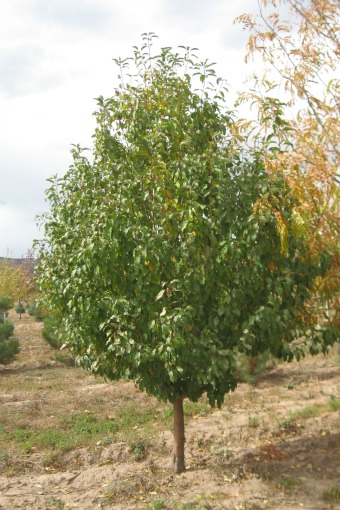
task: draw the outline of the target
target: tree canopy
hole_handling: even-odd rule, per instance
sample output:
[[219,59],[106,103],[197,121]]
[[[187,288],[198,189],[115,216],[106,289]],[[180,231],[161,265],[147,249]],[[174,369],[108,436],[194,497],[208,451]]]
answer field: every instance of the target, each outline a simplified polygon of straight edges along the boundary
[[22,300],[27,300],[32,294],[34,289],[33,274],[33,262],[31,256],[19,262],[10,258],[0,258],[0,298],[5,297],[10,298],[13,307],[15,301]]
[[[339,268],[340,224],[339,220],[340,114],[340,95],[339,64],[340,50],[339,27],[340,3],[336,0],[258,0],[259,10],[257,15],[242,14],[238,19],[250,33],[246,61],[255,58],[261,71],[251,77],[245,90],[240,94],[240,102],[249,102],[257,109],[258,119],[256,129],[260,131],[260,138],[272,135],[265,130],[272,130],[272,121],[280,110],[281,121],[272,140],[273,144],[283,149],[272,157],[270,153],[266,158],[266,167],[269,172],[283,171],[299,202],[295,209],[296,218],[311,252],[318,253],[327,250],[333,260],[325,276],[316,280],[315,295],[319,303],[319,313],[330,312],[335,316],[339,313]],[[244,134],[254,133],[255,123],[246,122]],[[324,305],[327,299],[327,311]]]
[[322,323],[313,322],[309,301],[315,280],[326,272],[330,262],[327,251],[311,254],[297,228],[295,211],[300,202],[282,171],[268,172],[263,151],[256,148],[250,150],[234,138],[234,115],[228,108],[223,84],[208,61],[201,62],[191,48],[163,48],[158,55],[152,56],[152,35],[145,35],[142,48],[135,47],[133,59],[117,60],[120,71],[120,84],[109,99],[99,98],[92,160],[79,146],[73,149],[73,162],[65,176],[52,178],[47,195],[51,209],[44,219],[45,234],[39,250],[38,283],[45,305],[63,318],[64,338],[77,354],[82,367],[111,379],[125,378],[133,381],[143,390],[174,404],[175,418],[174,466],[177,473],[184,470],[184,446],[183,397],[196,401],[205,392],[211,404],[221,405],[225,394],[236,387],[236,360],[238,351],[256,355],[268,349],[277,357],[289,360],[302,354],[306,346],[312,352],[326,349],[335,339],[334,325],[326,317]]

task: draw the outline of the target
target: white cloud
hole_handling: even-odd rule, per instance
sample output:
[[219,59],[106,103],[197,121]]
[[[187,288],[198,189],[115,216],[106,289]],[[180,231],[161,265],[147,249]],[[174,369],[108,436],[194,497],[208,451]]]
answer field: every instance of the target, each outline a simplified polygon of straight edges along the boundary
[[18,257],[25,256],[32,243],[33,237],[39,237],[39,233],[37,228],[32,226],[35,222],[34,218],[29,215],[26,215],[25,211],[4,205],[0,205],[0,256],[8,256]]
[[42,65],[44,57],[44,53],[43,49],[35,45],[21,43],[20,45],[3,49],[0,55],[0,90],[7,96],[14,96],[26,94],[51,87],[58,83],[59,78],[57,74],[43,70]]
[[6,206],[0,206],[0,225],[5,224],[0,233],[0,253],[8,248],[20,256],[27,251],[37,233],[34,216],[45,210],[44,193],[47,178],[56,173],[63,174],[70,163],[70,145],[75,142],[91,148],[94,123],[92,113],[96,107],[94,97],[111,95],[117,82],[113,58],[132,56],[131,46],[140,44],[142,32],[156,32],[161,46],[176,46],[181,44],[199,47],[201,57],[218,63],[217,70],[236,90],[246,73],[242,67],[244,34],[241,27],[233,27],[232,22],[235,16],[254,6],[253,0],[190,0],[183,2],[176,0],[78,0],[11,0],[2,2],[0,25],[0,145],[0,204],[5,202]]
[[110,26],[111,21],[115,14],[115,9],[114,4],[99,0],[94,1],[92,0],[32,0],[30,8],[30,13],[36,16],[40,21],[59,25],[64,29],[92,31],[105,30]]

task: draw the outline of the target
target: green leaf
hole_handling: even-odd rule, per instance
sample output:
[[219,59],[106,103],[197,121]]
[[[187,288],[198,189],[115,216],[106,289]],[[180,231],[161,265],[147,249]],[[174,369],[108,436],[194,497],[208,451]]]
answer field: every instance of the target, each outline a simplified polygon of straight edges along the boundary
[[165,289],[163,289],[157,294],[156,299],[156,301],[160,300],[163,296],[165,292]]

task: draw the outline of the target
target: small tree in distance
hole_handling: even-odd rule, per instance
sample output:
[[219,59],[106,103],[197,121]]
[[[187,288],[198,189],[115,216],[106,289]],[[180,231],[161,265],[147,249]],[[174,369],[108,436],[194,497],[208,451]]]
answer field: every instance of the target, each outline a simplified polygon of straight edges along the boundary
[[195,401],[206,392],[211,405],[221,405],[225,394],[236,388],[236,356],[241,352],[254,356],[269,349],[276,357],[288,360],[303,353],[307,345],[314,354],[334,341],[335,333],[331,323],[315,324],[307,304],[314,281],[327,270],[327,253],[312,258],[294,224],[295,198],[281,173],[270,175],[265,169],[260,149],[248,154],[233,141],[233,116],[226,106],[223,84],[207,61],[201,63],[189,48],[180,47],[177,53],[164,47],[156,57],[151,55],[153,34],[145,35],[142,49],[135,47],[133,59],[119,60],[120,84],[110,99],[98,98],[97,127],[94,136],[93,162],[87,159],[79,146],[73,149],[73,163],[63,178],[52,178],[47,195],[51,211],[43,218],[45,234],[39,248],[38,283],[45,307],[63,319],[63,336],[85,369],[113,380],[123,378],[134,381],[138,387],[164,401],[172,402],[174,410],[174,471],[179,474],[185,470],[183,398]]

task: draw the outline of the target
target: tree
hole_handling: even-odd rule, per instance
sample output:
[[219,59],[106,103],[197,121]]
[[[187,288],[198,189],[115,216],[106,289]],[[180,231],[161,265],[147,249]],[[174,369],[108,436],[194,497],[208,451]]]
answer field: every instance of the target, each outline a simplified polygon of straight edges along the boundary
[[[289,360],[302,354],[306,345],[314,353],[334,342],[335,332],[332,323],[326,319],[318,326],[306,319],[305,310],[314,280],[326,272],[329,262],[326,252],[312,258],[294,227],[294,211],[297,201],[282,173],[271,174],[265,169],[262,152],[248,152],[233,139],[233,115],[226,107],[223,84],[207,61],[201,63],[189,48],[180,48],[178,53],[164,47],[156,58],[151,55],[152,33],[140,50],[136,46],[133,60],[118,60],[121,81],[112,98],[98,98],[97,123],[94,138],[93,162],[89,160],[81,148],[73,147],[73,162],[65,176],[52,178],[47,194],[51,209],[44,219],[45,234],[39,249],[38,286],[47,310],[63,318],[63,336],[84,368],[113,380],[122,378],[133,380],[137,386],[162,400],[172,402],[174,410],[174,471],[180,474],[185,468],[183,398],[195,401],[205,392],[211,405],[222,405],[224,394],[236,388],[236,359],[239,351],[254,355],[269,349],[277,357]],[[286,221],[286,231],[282,236],[281,217]],[[130,81],[125,82],[129,62]]]
[[0,258],[0,297],[7,296],[11,298],[13,305],[15,301],[27,301],[32,296],[34,291],[33,272],[33,257],[30,255],[21,260],[8,258]]
[[[339,248],[340,244],[339,203],[339,178],[340,156],[339,148],[340,128],[340,83],[338,76],[340,50],[339,27],[340,3],[336,0],[258,0],[259,12],[257,16],[242,15],[238,19],[250,33],[246,62],[253,58],[259,60],[260,73],[253,76],[247,90],[240,95],[240,102],[251,102],[258,114],[260,137],[264,138],[266,129],[272,129],[272,119],[279,115],[281,122],[268,149],[272,151],[275,146],[285,149],[273,157],[267,156],[266,167],[269,172],[284,171],[289,184],[299,198],[299,204],[295,209],[296,221],[312,253],[328,252],[333,260],[323,278],[317,279],[315,287],[315,300],[319,301],[319,314],[330,313],[336,323],[339,312]],[[254,129],[255,125],[247,123],[245,133],[249,136],[249,129]]]

